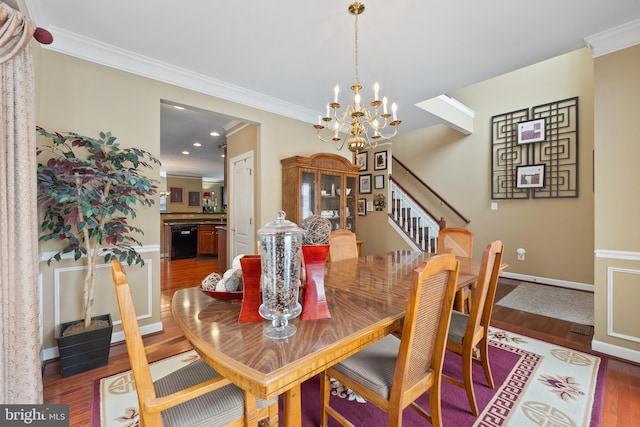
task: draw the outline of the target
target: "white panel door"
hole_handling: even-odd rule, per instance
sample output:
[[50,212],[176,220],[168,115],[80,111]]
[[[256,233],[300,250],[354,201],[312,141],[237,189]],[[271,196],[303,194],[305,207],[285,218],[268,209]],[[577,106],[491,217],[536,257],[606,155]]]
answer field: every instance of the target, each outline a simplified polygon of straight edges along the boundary
[[230,235],[229,268],[231,268],[231,263],[236,256],[240,254],[255,254],[254,207],[254,175],[253,177],[254,163],[253,152],[251,151],[230,159],[230,177],[229,218],[230,222],[229,227]]

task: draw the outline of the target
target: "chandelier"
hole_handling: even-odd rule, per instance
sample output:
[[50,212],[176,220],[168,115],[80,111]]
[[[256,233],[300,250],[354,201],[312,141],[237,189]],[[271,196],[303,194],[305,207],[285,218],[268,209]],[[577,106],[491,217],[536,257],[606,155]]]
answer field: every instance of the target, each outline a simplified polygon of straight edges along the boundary
[[[327,103],[325,117],[319,116],[318,123],[314,125],[319,139],[325,142],[334,141],[337,150],[341,150],[346,145],[349,150],[355,153],[370,148],[375,148],[379,141],[389,140],[397,134],[397,127],[401,122],[397,117],[397,107],[395,103],[391,104],[391,114],[388,108],[388,101],[385,96],[380,101],[379,94],[380,89],[377,82],[374,86],[374,100],[370,102],[372,110],[366,107],[361,101],[360,91],[362,87],[359,82],[358,73],[358,16],[364,12],[365,8],[364,4],[356,2],[348,6],[349,13],[355,15],[355,81],[351,88],[353,92],[353,102],[347,105],[344,111],[340,115],[338,110],[343,106],[339,101],[339,86],[335,85],[333,102]],[[393,132],[383,136],[383,131],[389,126],[393,127]],[[344,130],[345,134],[342,139],[339,135]]]

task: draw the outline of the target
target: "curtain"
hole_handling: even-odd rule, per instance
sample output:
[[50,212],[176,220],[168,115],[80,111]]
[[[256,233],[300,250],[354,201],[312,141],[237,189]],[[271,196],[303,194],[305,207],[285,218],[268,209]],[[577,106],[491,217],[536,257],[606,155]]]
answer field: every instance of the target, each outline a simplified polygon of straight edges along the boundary
[[39,329],[38,252],[38,232],[36,178],[36,150],[34,73],[30,41],[36,28],[32,22],[7,5],[0,2],[0,403],[13,404],[40,404],[43,400]]

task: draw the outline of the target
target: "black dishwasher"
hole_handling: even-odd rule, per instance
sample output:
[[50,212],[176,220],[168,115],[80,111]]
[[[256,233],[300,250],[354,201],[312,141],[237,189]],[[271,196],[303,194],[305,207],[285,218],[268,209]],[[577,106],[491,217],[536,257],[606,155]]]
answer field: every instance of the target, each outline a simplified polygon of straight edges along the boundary
[[198,225],[173,225],[171,228],[171,259],[193,258],[197,256],[198,248]]

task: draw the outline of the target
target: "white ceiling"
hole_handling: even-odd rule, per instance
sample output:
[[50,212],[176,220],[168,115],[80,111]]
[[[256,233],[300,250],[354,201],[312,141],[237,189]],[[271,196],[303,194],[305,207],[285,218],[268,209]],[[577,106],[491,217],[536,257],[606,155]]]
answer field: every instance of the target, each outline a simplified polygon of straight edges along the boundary
[[[25,0],[31,18],[54,35],[51,49],[308,122],[310,138],[316,138],[312,125],[332,99],[334,86],[339,83],[344,97],[354,78],[354,17],[347,12],[349,1],[246,0],[242,1],[194,0],[178,3],[166,0],[114,0],[98,2],[82,0]],[[359,75],[363,90],[363,100],[371,100],[373,82],[379,82],[382,94],[399,104],[400,131],[404,132],[440,123],[439,119],[414,105],[433,97],[584,47],[586,38],[629,23],[635,28],[640,17],[640,0],[549,0],[527,1],[501,0],[480,1],[474,0],[441,1],[425,0],[365,0],[366,12],[359,17]],[[163,157],[173,143],[185,144],[193,138],[207,138],[198,134],[166,136],[165,129],[179,129],[162,107],[162,161],[176,173],[197,173],[193,163],[184,168],[173,156],[169,162]],[[236,119],[213,115],[202,131],[207,133]],[[185,128],[194,130],[204,116],[199,111],[199,117]],[[214,148],[209,155],[220,158]]]

